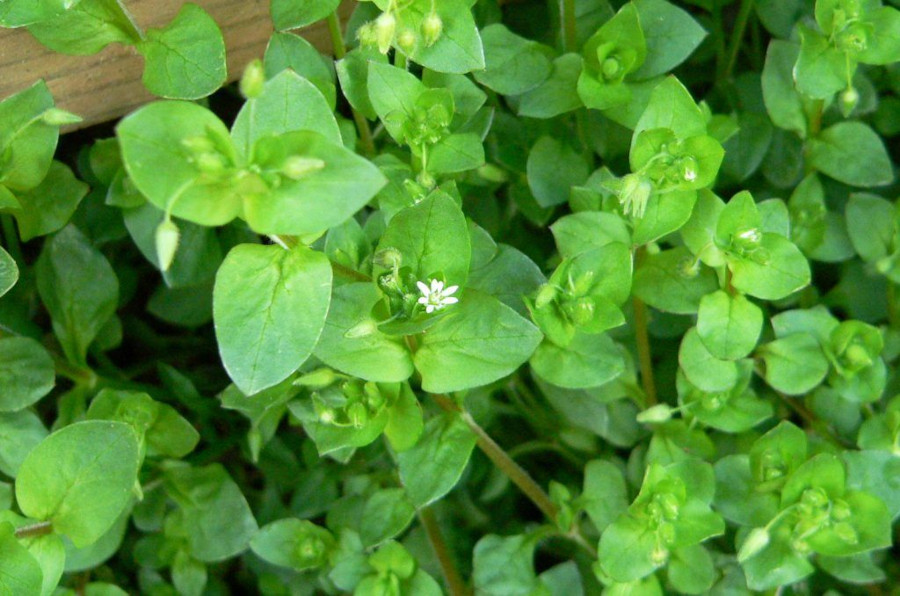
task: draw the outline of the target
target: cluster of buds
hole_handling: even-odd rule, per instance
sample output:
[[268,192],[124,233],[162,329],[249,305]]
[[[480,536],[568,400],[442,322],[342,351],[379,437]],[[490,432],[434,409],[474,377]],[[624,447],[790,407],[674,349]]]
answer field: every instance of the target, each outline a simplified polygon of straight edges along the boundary
[[387,404],[387,400],[381,392],[376,383],[370,381],[364,383],[355,380],[345,382],[340,388],[342,396],[340,403],[327,399],[324,395],[317,392],[312,393],[312,401],[321,423],[341,427],[351,427],[357,429],[364,427],[369,421],[380,413]]
[[[380,53],[385,54],[390,50],[392,43],[396,43],[399,48],[408,53],[414,49],[418,39],[416,32],[409,28],[402,28],[398,30],[398,21],[392,9],[389,9],[373,21],[360,27],[357,34],[358,38],[363,45],[377,48]],[[425,46],[430,47],[439,39],[443,31],[443,21],[433,8],[430,13],[424,17],[420,27],[420,35]]]

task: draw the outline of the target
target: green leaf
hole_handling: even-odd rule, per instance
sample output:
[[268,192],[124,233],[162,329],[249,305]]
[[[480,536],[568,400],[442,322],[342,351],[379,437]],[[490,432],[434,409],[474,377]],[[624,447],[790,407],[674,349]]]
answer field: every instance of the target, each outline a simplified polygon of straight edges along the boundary
[[829,369],[829,364],[817,340],[807,333],[797,333],[774,341],[764,345],[760,351],[765,364],[765,379],[774,388],[788,395],[801,395],[810,391],[823,381]]
[[552,118],[579,108],[582,104],[577,92],[577,83],[583,67],[583,60],[580,55],[573,53],[567,53],[554,59],[548,77],[539,85],[520,96],[517,110],[519,115],[525,117],[545,119]]
[[331,298],[331,266],[325,255],[300,246],[287,251],[275,245],[266,246],[241,244],[230,251],[217,274],[213,298],[213,308],[217,339],[223,363],[231,378],[244,393],[251,395],[281,382],[297,369],[311,354],[323,329]]
[[231,136],[238,150],[244,155],[250,155],[253,145],[261,138],[268,135],[277,135],[292,131],[305,130],[319,133],[328,140],[337,145],[342,144],[341,135],[331,107],[323,94],[313,83],[291,70],[281,72],[265,83],[261,94],[246,101],[237,116],[231,130]]
[[856,56],[859,61],[865,64],[886,65],[900,60],[900,11],[892,7],[879,7],[866,15],[867,24],[871,28],[868,32],[866,47],[859,52]]
[[845,184],[867,188],[890,184],[894,179],[891,161],[880,137],[868,126],[860,122],[841,122],[830,127],[810,141],[808,156],[810,165],[821,172]]
[[[467,278],[471,255],[470,239],[465,217],[457,203],[448,194],[436,192],[423,200],[402,210],[392,218],[378,244],[378,252],[391,248],[398,250],[402,257],[401,267],[408,267],[416,279],[427,283],[429,279],[441,276],[448,285],[464,286]],[[376,269],[376,276],[383,272]]]
[[60,128],[47,123],[42,117],[46,112],[54,107],[53,98],[44,81],[39,81],[27,89],[6,98],[0,104],[0,121],[5,122],[0,134],[0,184],[18,192],[33,188],[41,182],[49,170],[56,147]]
[[774,125],[780,128],[797,132],[801,137],[805,137],[807,130],[807,119],[801,97],[794,87],[793,68],[799,54],[799,47],[795,44],[780,40],[773,40],[768,47],[761,81],[764,100],[767,112]]
[[671,130],[677,138],[685,139],[691,137],[706,134],[706,120],[690,93],[676,77],[669,76],[656,86],[651,93],[649,104],[641,116],[634,129],[632,144],[636,141],[640,133],[644,130],[663,128]]
[[494,24],[484,28],[481,32],[485,58],[485,68],[474,73],[475,79],[481,84],[502,95],[519,95],[539,86],[551,73],[551,64],[544,49],[537,43],[515,34],[501,24]]
[[874,262],[887,256],[892,250],[894,240],[896,211],[893,204],[880,196],[866,193],[855,193],[850,195],[846,208],[847,231],[854,248],[864,262]]
[[691,383],[705,392],[714,393],[731,390],[738,382],[739,368],[735,361],[716,358],[706,347],[695,326],[684,335],[679,351],[679,363],[686,377]]
[[426,424],[424,433],[419,442],[412,448],[397,455],[400,477],[410,499],[416,507],[423,507],[439,499],[453,489],[465,469],[476,441],[475,436],[465,423],[457,416],[437,416],[430,419]]
[[667,569],[668,578],[674,588],[683,594],[707,594],[717,578],[716,567],[708,550],[699,544],[673,550]]
[[82,199],[88,194],[89,186],[77,179],[69,168],[60,162],[53,161],[47,174],[39,185],[29,190],[17,193],[17,199],[23,208],[12,211],[16,218],[21,239],[27,241],[35,237],[50,234],[59,230],[69,222]]
[[422,408],[408,382],[400,385],[399,392],[390,407],[388,413],[388,421],[383,432],[390,442],[393,449],[397,452],[405,451],[416,444],[424,429],[424,425]]
[[360,537],[366,547],[377,546],[396,536],[409,526],[415,516],[416,510],[403,489],[399,488],[377,490],[367,501],[363,510],[360,532]]
[[226,81],[225,43],[220,30],[214,19],[205,10],[194,4],[188,3],[183,5],[174,19],[163,28],[147,30],[143,40],[135,46],[145,59],[143,81],[148,90],[158,96],[177,99],[195,99],[207,96],[220,87]]
[[278,184],[259,194],[252,194],[244,198],[244,215],[251,228],[258,233],[300,235],[320,233],[343,222],[367,204],[388,181],[376,166],[364,158],[315,132],[307,131],[294,131],[275,137],[263,137],[253,147],[253,164],[264,170],[279,172],[293,159],[311,160],[321,166],[294,178],[284,173]]
[[21,410],[35,403],[51,391],[55,384],[55,372],[53,360],[44,348],[35,340],[25,337],[7,337],[0,339],[0,388],[0,412],[13,412]]
[[745,297],[739,294],[733,296],[722,290],[703,296],[700,304],[697,322],[697,334],[710,353],[717,358],[728,360],[735,360],[747,356],[756,345],[762,330],[763,314],[761,309]]
[[541,593],[537,587],[537,580],[534,568],[534,551],[539,536],[535,535],[522,534],[511,536],[499,536],[490,534],[481,538],[475,545],[473,556],[473,581],[477,592],[486,596],[515,595],[525,595]]
[[43,572],[38,562],[19,541],[15,535],[15,528],[8,522],[0,522],[0,592],[11,596],[15,594],[42,594]]
[[660,193],[654,193],[649,199],[644,215],[635,222],[633,233],[633,244],[638,246],[649,243],[678,230],[689,221],[697,198],[697,192],[693,190],[677,190],[672,192]]
[[191,555],[198,560],[209,563],[225,560],[243,552],[248,546],[258,527],[248,504],[239,487],[219,463],[199,468],[193,468],[185,465],[167,470],[164,476],[164,485],[168,494],[181,508],[173,519],[176,534],[186,539]]
[[129,425],[117,422],[97,421],[85,421],[73,424],[53,433],[30,452],[20,468],[16,483],[16,499],[23,513],[32,518],[51,522],[55,531],[65,535],[78,547],[85,547],[97,541],[114,523],[133,498],[132,490],[136,482],[139,463],[137,437]]
[[647,576],[663,563],[655,563],[652,556],[657,547],[658,539],[656,532],[649,527],[646,521],[638,519],[630,514],[624,514],[606,528],[601,537],[598,550],[600,566],[611,578],[618,582],[629,582]]
[[[53,328],[67,358],[74,364],[85,365],[87,349],[116,310],[119,293],[119,284],[115,273],[106,258],[94,247],[77,228],[70,224],[45,243],[36,267],[38,292],[53,321]],[[89,278],[83,275],[83,271],[91,271]]]
[[274,78],[283,71],[290,69],[316,86],[332,108],[336,103],[335,73],[333,59],[324,57],[309,41],[299,35],[290,33],[276,32],[270,39],[266,49],[263,61],[265,73],[268,79]]
[[39,42],[56,52],[72,55],[86,55],[96,53],[111,43],[119,43],[131,45],[141,42],[141,34],[118,0],[80,0],[65,11],[53,18],[43,19],[29,25],[28,30]]
[[642,66],[630,76],[637,80],[643,80],[667,73],[687,59],[706,37],[707,33],[686,11],[664,0],[635,0],[634,4],[637,10],[647,47],[645,60]]
[[19,270],[15,261],[6,250],[0,247],[0,297],[6,294],[17,282],[19,278]]
[[602,247],[612,242],[618,242],[627,246],[631,246],[631,239],[624,220],[617,214],[603,212],[586,211],[560,217],[550,228],[561,256],[565,258],[573,257],[582,252],[596,248]]
[[340,84],[342,93],[353,108],[370,120],[376,119],[378,115],[370,98],[370,93],[368,85],[369,65],[372,61],[384,63],[387,59],[376,50],[363,47],[359,47],[350,51],[340,60],[335,63],[335,68]]
[[367,85],[371,104],[375,112],[384,124],[386,129],[395,141],[402,143],[404,138],[403,127],[406,120],[412,116],[416,108],[416,100],[426,89],[423,83],[413,75],[406,71],[387,64],[369,61],[368,66]]
[[728,258],[729,266],[733,274],[732,281],[734,287],[738,290],[754,297],[766,300],[775,300],[783,298],[807,286],[811,280],[811,274],[808,262],[799,248],[781,235],[763,232],[760,247],[766,252],[748,257]]
[[794,77],[797,88],[802,94],[817,99],[828,99],[847,85],[847,63],[850,59],[834,47],[828,39],[818,32],[808,28],[801,24],[798,28],[801,41],[801,47],[794,69]]
[[[137,189],[157,207],[177,217],[208,226],[222,225],[231,221],[242,211],[240,191],[228,175],[237,164],[238,156],[225,125],[210,111],[196,104],[185,102],[168,101],[151,103],[125,117],[116,128],[125,168]],[[206,161],[212,162],[209,167],[221,168],[207,174],[199,166]],[[194,145],[201,144],[205,147],[201,150],[191,149]]]
[[649,255],[635,271],[633,293],[647,304],[662,311],[678,314],[696,314],[703,297],[717,290],[719,286],[715,272],[710,268],[697,264],[691,252],[683,246]]
[[[468,0],[444,0],[437,6],[429,0],[414,0],[396,12],[397,31],[410,30],[416,35],[416,40],[411,50],[398,48],[415,62],[428,69],[446,73],[464,74],[485,69],[485,57],[481,39]],[[421,34],[423,20],[435,7],[438,16],[442,19],[443,27],[440,35],[432,45],[427,45]],[[384,11],[393,5],[387,0],[379,0],[375,3]]]
[[541,334],[535,326],[495,298],[469,290],[462,297],[459,303],[448,308],[448,312],[421,336],[420,345],[414,356],[415,366],[422,376],[423,390],[433,393],[442,393],[472,388],[488,384],[513,372],[530,357],[541,340]]
[[293,0],[271,0],[271,7],[272,21],[277,31],[300,28],[307,26],[325,18],[335,11],[340,3],[340,0],[321,0],[297,2]]
[[430,147],[428,157],[428,171],[432,174],[445,174],[462,172],[475,169],[485,164],[485,155],[480,136],[474,133],[461,133],[449,135],[437,143]]
[[614,379],[625,371],[625,364],[623,356],[615,342],[606,334],[592,334],[576,333],[570,344],[563,348],[546,340],[538,346],[530,360],[530,364],[535,373],[553,385],[573,389],[597,387]]
[[627,489],[622,471],[612,463],[602,460],[592,460],[585,466],[584,479],[584,487],[582,495],[579,499],[591,520],[601,533],[621,514],[627,510],[629,503]]
[[30,410],[22,410],[17,412],[0,414],[0,471],[12,478],[16,477],[20,466],[30,451],[44,439],[48,433],[40,419]]
[[335,539],[329,531],[309,521],[292,518],[278,520],[263,527],[254,535],[249,545],[255,554],[270,563],[298,571],[302,571],[318,567],[325,563],[330,552],[336,545]]
[[767,590],[796,582],[812,573],[815,569],[806,556],[797,553],[790,547],[790,527],[786,524],[781,524],[777,529],[769,544],[761,552],[745,561],[741,565],[747,580],[747,586],[753,590]]
[[528,185],[540,207],[549,207],[567,202],[569,198],[569,194],[571,186],[581,186],[587,179],[590,171],[586,160],[568,144],[549,136],[541,136],[528,153],[527,168]]
[[62,14],[68,8],[63,0],[6,0],[0,8],[0,26],[7,28],[15,28],[27,25]]
[[[335,287],[324,329],[315,350],[315,356],[326,364],[352,376],[375,382],[395,382],[407,380],[414,371],[411,354],[402,339],[386,335],[374,327],[375,322],[371,317],[372,310],[383,298],[373,283],[363,282]],[[368,323],[372,326],[370,332],[362,334],[352,332],[364,328]]]

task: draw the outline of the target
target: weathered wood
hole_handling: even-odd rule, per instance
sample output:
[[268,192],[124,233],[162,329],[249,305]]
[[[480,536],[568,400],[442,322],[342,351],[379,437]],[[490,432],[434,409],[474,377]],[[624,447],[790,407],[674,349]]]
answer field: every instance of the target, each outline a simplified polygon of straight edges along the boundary
[[[92,56],[68,56],[56,53],[42,46],[24,29],[0,29],[0,99],[26,88],[39,79],[44,79],[55,97],[58,106],[81,116],[85,121],[70,130],[118,118],[154,98],[142,85],[143,58],[131,48],[115,44]],[[268,0],[192,0],[211,14],[223,31],[227,49],[228,79],[238,79],[248,61],[262,57],[272,30]],[[143,29],[162,26],[173,18],[185,0],[125,0],[125,5]],[[302,30],[302,35],[325,54],[332,51],[330,37],[324,21]],[[353,5],[345,2],[341,9],[342,14],[348,15]]]

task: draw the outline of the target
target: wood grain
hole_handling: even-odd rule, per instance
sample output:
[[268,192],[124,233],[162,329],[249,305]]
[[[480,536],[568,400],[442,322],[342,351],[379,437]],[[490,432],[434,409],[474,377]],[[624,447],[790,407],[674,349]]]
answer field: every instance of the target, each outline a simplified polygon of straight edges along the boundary
[[[24,29],[0,29],[0,99],[27,88],[39,79],[45,80],[54,96],[58,106],[82,116],[83,122],[67,131],[118,118],[154,98],[142,85],[143,58],[131,48],[115,44],[92,56],[67,56],[53,52],[42,46]],[[247,63],[256,58],[261,58],[273,30],[269,13],[269,0],[192,0],[211,14],[223,31],[227,49],[228,81],[237,80]],[[184,0],[124,0],[124,4],[143,29],[162,26],[174,18]],[[331,53],[332,49],[327,27],[324,20],[299,32],[323,53]],[[352,3],[346,1],[339,10],[344,18],[352,11]]]

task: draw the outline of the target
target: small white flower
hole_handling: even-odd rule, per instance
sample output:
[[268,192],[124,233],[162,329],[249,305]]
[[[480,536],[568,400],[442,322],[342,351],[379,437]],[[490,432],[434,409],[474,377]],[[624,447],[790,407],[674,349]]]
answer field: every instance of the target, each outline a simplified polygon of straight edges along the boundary
[[418,281],[417,285],[423,296],[418,299],[418,303],[424,305],[428,314],[441,309],[447,306],[458,302],[458,298],[452,296],[459,288],[455,285],[444,288],[444,282],[434,279],[430,279],[430,287],[423,282]]

